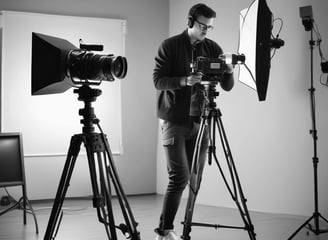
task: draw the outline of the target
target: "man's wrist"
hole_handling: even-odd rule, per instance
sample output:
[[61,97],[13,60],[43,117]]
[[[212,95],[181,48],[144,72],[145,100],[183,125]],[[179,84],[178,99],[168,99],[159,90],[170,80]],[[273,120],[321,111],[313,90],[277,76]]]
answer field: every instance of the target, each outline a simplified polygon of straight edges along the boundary
[[189,77],[184,76],[186,77],[181,77],[180,80],[180,86],[183,87],[187,86],[187,78]]

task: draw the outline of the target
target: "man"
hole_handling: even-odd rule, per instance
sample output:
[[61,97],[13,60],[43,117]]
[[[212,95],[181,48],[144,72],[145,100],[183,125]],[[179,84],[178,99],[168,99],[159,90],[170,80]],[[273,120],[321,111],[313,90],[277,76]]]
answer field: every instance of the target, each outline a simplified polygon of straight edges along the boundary
[[[157,116],[161,119],[162,133],[162,139],[166,157],[169,182],[164,199],[162,211],[160,218],[159,227],[154,230],[157,233],[156,240],[175,240],[179,239],[177,235],[174,231],[174,221],[180,202],[183,191],[188,183],[193,153],[204,103],[204,97],[201,90],[202,88],[201,82],[202,78],[202,73],[191,73],[192,69],[190,64],[195,61],[198,56],[213,58],[218,58],[223,52],[219,45],[206,37],[207,32],[213,29],[213,23],[217,13],[204,4],[196,4],[190,10],[188,16],[188,28],[180,34],[167,39],[162,42],[155,58],[155,66],[153,74],[154,85],[157,90]],[[222,88],[227,91],[231,90],[234,84],[233,73],[233,68],[229,65],[226,70],[220,83]],[[200,163],[204,166],[208,144],[208,130],[206,126],[201,144],[200,157]]]

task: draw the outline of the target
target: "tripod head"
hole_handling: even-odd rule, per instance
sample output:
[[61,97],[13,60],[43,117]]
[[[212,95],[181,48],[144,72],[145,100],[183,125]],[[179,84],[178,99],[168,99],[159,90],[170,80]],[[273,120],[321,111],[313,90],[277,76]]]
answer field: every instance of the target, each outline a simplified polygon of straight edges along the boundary
[[84,108],[79,110],[79,115],[83,117],[83,119],[81,119],[80,123],[84,125],[83,128],[83,133],[90,134],[94,132],[94,128],[93,125],[99,123],[99,120],[94,113],[94,109],[92,106],[92,102],[95,102],[98,96],[100,96],[102,92],[101,91],[100,89],[93,89],[87,84],[85,84],[80,87],[76,89],[74,89],[74,93],[78,94],[78,100],[84,102]]
[[202,90],[204,97],[205,101],[204,112],[205,116],[208,116],[212,110],[215,110],[217,105],[216,106],[215,98],[220,95],[218,91],[216,91],[216,87],[218,83],[218,81],[214,81],[210,80],[211,81],[202,81],[201,84],[203,86]]

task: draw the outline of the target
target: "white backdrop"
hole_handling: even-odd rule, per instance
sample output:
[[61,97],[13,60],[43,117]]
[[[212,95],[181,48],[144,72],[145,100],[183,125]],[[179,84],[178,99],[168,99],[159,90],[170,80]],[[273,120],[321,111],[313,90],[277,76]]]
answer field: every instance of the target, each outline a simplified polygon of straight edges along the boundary
[[[2,31],[1,112],[1,132],[22,132],[24,141],[24,149],[25,155],[34,155],[38,156],[47,155],[66,155],[71,136],[81,132],[82,127],[78,110],[83,107],[83,102],[77,101],[77,94],[73,94],[73,88],[61,94],[56,94],[36,96],[31,96],[31,60],[32,32],[39,33],[65,39],[78,47],[80,38],[87,44],[103,44],[105,50],[96,54],[113,54],[117,56],[124,55],[126,20],[78,17],[17,12],[3,11],[0,20]],[[113,153],[117,154],[122,153],[121,114],[121,95],[120,80],[112,82],[103,82],[98,88],[102,89],[102,94],[94,104],[95,112],[105,133],[107,134]]]

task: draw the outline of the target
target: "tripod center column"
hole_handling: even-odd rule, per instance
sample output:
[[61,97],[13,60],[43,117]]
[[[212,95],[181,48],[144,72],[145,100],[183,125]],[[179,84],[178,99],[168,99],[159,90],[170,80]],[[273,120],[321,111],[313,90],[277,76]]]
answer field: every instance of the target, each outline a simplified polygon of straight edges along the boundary
[[84,108],[79,110],[79,115],[83,117],[83,118],[80,123],[84,125],[83,129],[83,133],[89,134],[94,132],[94,128],[93,125],[98,123],[99,121],[96,116],[94,112],[94,108],[92,106],[92,102],[96,101],[97,97],[101,95],[101,90],[99,89],[93,89],[88,86],[88,85],[84,85],[79,88],[80,89],[75,89],[74,92],[79,94],[78,100],[84,102]]

